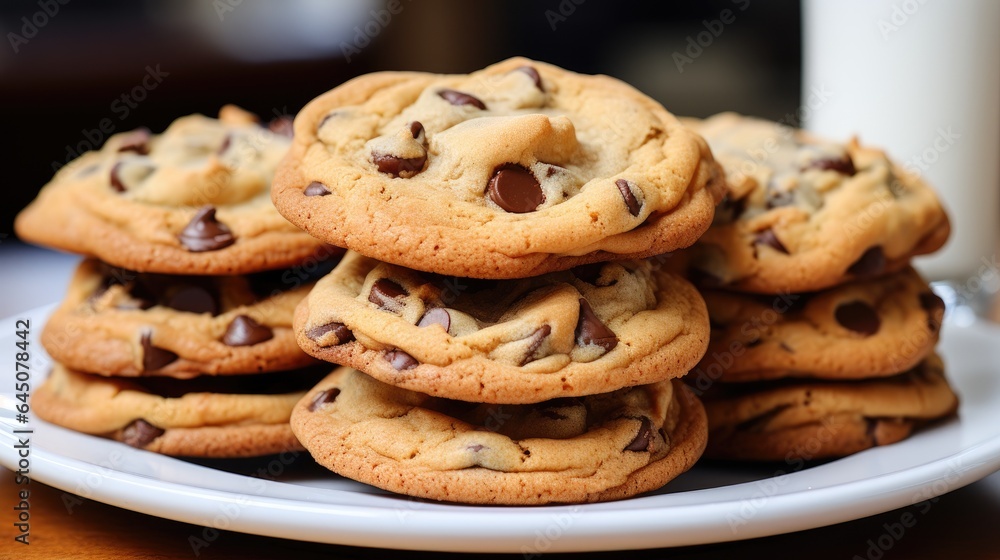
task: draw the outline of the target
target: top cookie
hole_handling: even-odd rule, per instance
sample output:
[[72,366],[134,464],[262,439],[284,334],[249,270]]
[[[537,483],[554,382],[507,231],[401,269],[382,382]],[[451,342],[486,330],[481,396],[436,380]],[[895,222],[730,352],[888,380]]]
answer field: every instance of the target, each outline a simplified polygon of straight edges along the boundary
[[723,188],[720,171],[704,141],[649,97],[611,77],[582,75],[517,57],[465,76],[399,72],[369,74],[353,80],[311,101],[296,118],[294,146],[277,170],[273,191],[274,204],[286,218],[322,240],[392,264],[454,276],[485,278],[520,278],[597,261],[648,256],[688,246],[707,229]]
[[275,167],[291,142],[281,131],[280,120],[271,124],[272,131],[258,122],[257,117],[233,106],[225,106],[218,120],[198,115],[183,117],[173,122],[163,134],[151,135],[145,128],[112,136],[101,150],[86,153],[62,169],[18,217],[15,225],[18,235],[24,240],[96,257],[111,264],[140,272],[229,275],[294,266],[322,248],[322,244],[285,221],[270,204],[269,189]]
[[903,268],[912,256],[937,251],[949,236],[949,222],[933,190],[922,180],[893,163],[882,151],[862,146],[854,139],[845,145],[826,141],[777,123],[726,113],[688,124],[705,136],[726,172],[728,192],[709,231],[681,259],[708,284],[761,293],[817,291],[852,279],[871,277]]

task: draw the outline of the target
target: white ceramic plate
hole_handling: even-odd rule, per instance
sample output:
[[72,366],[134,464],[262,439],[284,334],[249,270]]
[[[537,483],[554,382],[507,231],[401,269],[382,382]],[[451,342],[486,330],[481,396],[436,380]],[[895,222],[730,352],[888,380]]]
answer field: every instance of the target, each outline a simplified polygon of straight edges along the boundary
[[[214,528],[318,542],[389,548],[476,552],[517,552],[529,557],[546,552],[587,551],[674,546],[735,540],[802,530],[860,518],[923,501],[965,485],[1000,469],[1000,328],[977,322],[967,326],[947,324],[940,349],[946,361],[948,373],[963,401],[958,418],[931,427],[902,442],[802,470],[798,464],[757,466],[700,465],[655,494],[617,502],[578,506],[516,508],[445,505],[390,495],[373,488],[337,477],[317,467],[307,456],[287,455],[256,460],[189,462],[140,451],[115,442],[62,429],[34,418],[30,422],[30,474],[34,479],[78,495],[144,513],[209,527],[193,536],[208,543],[215,538]],[[0,322],[0,355],[5,365],[0,379],[0,465],[16,470],[16,435],[14,388],[15,319],[28,318],[36,337],[51,306]],[[31,345],[32,387],[39,386],[49,362],[34,339]]]

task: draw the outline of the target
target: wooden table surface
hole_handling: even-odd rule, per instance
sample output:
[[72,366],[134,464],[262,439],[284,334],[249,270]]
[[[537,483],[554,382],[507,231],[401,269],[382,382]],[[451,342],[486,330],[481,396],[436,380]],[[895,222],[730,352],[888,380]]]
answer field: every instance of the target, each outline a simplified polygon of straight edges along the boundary
[[[210,545],[195,552],[190,539],[202,535],[203,527],[157,518],[84,499],[34,481],[30,485],[30,546],[14,542],[17,492],[13,474],[0,468],[0,560],[33,559],[179,559],[328,558],[440,558],[468,556],[436,553],[406,552],[315,544],[222,531]],[[778,558],[807,556],[812,560],[830,558],[879,560],[935,558],[1000,558],[1000,472],[942,497],[928,507],[919,505],[829,527],[752,540],[685,548],[628,552],[626,558]],[[622,558],[624,553],[609,552],[580,555],[593,558]],[[64,266],[47,278],[59,283],[65,280],[52,277],[68,273],[69,268]],[[18,303],[26,308],[40,303],[23,297]],[[518,559],[523,555],[507,555]]]

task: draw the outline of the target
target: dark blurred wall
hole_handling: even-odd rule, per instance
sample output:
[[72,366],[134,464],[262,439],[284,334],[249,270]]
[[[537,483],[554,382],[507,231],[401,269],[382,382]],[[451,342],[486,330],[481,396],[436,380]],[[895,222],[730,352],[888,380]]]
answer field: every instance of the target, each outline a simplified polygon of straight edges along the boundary
[[[518,0],[514,1],[400,0],[324,4],[321,17],[290,18],[269,26],[265,10],[294,3],[258,4],[253,1],[92,1],[0,2],[0,28],[7,40],[0,50],[0,100],[7,132],[3,159],[7,180],[0,219],[0,235],[11,233],[13,217],[51,177],[54,169],[85,149],[98,147],[109,134],[144,126],[160,132],[175,117],[194,112],[213,114],[225,103],[237,103],[266,117],[294,112],[315,96],[356,75],[378,70],[415,70],[441,72],[467,72],[517,54],[587,73],[604,73],[626,80],[677,114],[699,116],[730,109],[777,119],[795,110],[799,103],[800,29],[797,0],[736,0],[643,2],[591,0]],[[334,14],[338,6],[351,6],[351,21]],[[335,22],[349,31],[324,36],[325,25],[332,30]],[[317,5],[304,0],[303,8],[316,9]],[[255,18],[258,27],[246,27]]]

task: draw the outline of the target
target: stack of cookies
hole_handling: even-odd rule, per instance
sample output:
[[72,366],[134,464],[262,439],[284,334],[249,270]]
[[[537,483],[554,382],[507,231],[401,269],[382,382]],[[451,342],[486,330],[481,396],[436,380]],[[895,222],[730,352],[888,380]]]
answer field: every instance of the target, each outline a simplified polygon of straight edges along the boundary
[[671,258],[671,265],[686,271],[701,286],[713,324],[709,352],[686,381],[705,399],[710,429],[707,456],[726,459],[799,461],[837,457],[904,439],[919,424],[955,413],[958,401],[944,377],[942,361],[934,353],[945,305],[909,264],[910,257],[938,250],[949,235],[949,221],[930,187],[889,160],[883,152],[851,142],[843,146],[773,123],[728,113],[687,123],[705,137],[726,172],[728,191],[711,228],[694,247]]
[[327,257],[339,254],[287,223],[270,204],[269,194],[274,170],[290,143],[288,122],[262,126],[254,115],[228,105],[216,120],[196,115],[178,119],[160,136],[143,129],[113,136],[100,151],[87,153],[61,170],[34,202],[19,215],[15,226],[22,239],[86,255],[71,281],[66,298],[47,323],[42,334],[43,345],[56,362],[48,379],[34,392],[33,408],[42,419],[83,432],[111,437],[133,446],[170,455],[237,458],[299,448],[288,423],[292,407],[325,373],[297,346],[291,327],[293,310],[311,288],[311,275]]
[[648,97],[611,77],[580,75],[524,59],[511,59],[469,75],[382,73],[359,77],[311,101],[295,119],[295,141],[274,177],[273,200],[281,215],[322,241],[350,249],[332,273],[321,279],[295,312],[294,329],[300,346],[314,357],[345,365],[313,388],[292,412],[292,429],[319,464],[345,476],[410,496],[469,503],[524,504],[597,501],[626,497],[657,488],[692,466],[704,449],[707,430],[702,405],[679,379],[700,361],[708,343],[709,321],[703,300],[689,283],[646,258],[691,245],[709,226],[722,193],[722,174],[704,141]]

